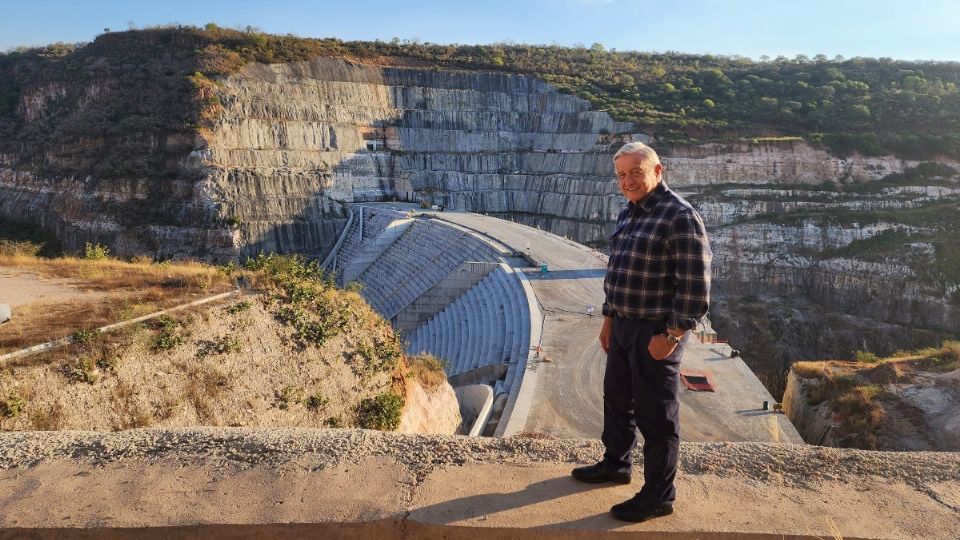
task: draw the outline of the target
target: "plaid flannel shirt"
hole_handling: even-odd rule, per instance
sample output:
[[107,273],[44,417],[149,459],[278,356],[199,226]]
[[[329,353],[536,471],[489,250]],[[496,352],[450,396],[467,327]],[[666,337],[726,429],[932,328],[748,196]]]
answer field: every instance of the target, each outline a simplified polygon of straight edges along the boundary
[[660,182],[641,202],[628,204],[618,217],[617,226],[610,238],[610,255],[604,282],[605,300],[603,307],[603,316],[617,315],[630,319],[664,320],[669,328],[692,330],[706,314],[709,306],[710,272],[712,253],[702,219],[689,203]]

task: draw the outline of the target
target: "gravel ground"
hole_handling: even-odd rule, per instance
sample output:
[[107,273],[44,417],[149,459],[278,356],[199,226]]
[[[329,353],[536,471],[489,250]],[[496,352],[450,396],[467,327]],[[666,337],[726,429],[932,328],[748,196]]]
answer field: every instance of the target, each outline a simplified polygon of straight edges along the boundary
[[[116,462],[174,460],[186,464],[201,464],[212,467],[265,465],[284,469],[293,468],[323,469],[345,463],[357,462],[371,456],[386,456],[411,468],[420,481],[439,467],[477,463],[529,464],[538,463],[592,463],[603,453],[600,441],[583,439],[549,440],[522,437],[498,438],[471,438],[459,436],[404,435],[364,430],[314,429],[189,428],[185,429],[148,429],[109,433],[89,432],[10,432],[0,434],[0,469],[25,467],[56,460],[72,460],[94,467]],[[826,480],[855,483],[858,478],[879,477],[921,488],[930,483],[960,480],[960,453],[914,452],[878,452],[785,444],[740,442],[734,443],[682,443],[680,474],[709,474],[725,477],[777,482],[782,485],[803,486]]]

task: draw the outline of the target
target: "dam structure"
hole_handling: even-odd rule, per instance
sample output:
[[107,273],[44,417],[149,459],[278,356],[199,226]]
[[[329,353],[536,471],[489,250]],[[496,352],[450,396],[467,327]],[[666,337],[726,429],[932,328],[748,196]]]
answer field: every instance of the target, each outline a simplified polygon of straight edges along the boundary
[[[487,403],[473,408],[483,412],[473,433],[494,436],[536,433],[562,438],[598,438],[602,430],[602,386],[605,358],[596,338],[601,322],[599,311],[606,258],[602,253],[562,237],[523,225],[479,214],[451,211],[424,211],[417,205],[398,203],[350,204],[351,219],[336,252],[326,259],[327,267],[337,273],[341,284],[360,282],[362,295],[402,334],[408,354],[429,353],[443,360],[448,378],[454,388],[488,386]],[[750,441],[800,443],[804,442],[787,418],[768,406],[776,401],[728,344],[716,342],[707,325],[688,337],[682,372],[713,382],[713,391],[681,390],[681,438],[692,441]]]

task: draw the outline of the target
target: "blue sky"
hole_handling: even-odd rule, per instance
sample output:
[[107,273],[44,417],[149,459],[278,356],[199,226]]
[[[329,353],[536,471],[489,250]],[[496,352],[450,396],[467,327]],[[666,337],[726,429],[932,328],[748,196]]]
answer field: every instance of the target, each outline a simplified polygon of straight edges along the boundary
[[0,51],[57,42],[87,42],[107,28],[118,30],[175,23],[199,26],[211,22],[230,27],[256,26],[266,32],[311,37],[336,37],[347,40],[389,40],[394,37],[438,43],[485,44],[497,42],[570,45],[600,43],[609,49],[657,52],[670,51],[748,56],[752,58],[819,54],[907,59],[960,61],[960,3],[953,0],[872,1],[854,0],[758,1],[736,0],[476,0],[472,1],[296,0],[192,0],[127,1],[0,0]]

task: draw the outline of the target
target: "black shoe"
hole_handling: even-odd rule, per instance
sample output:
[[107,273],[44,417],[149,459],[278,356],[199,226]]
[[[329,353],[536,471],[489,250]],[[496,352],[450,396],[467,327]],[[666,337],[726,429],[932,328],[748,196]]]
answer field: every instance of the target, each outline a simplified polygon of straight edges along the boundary
[[612,482],[618,484],[629,484],[631,481],[631,476],[629,472],[619,472],[612,470],[603,462],[598,463],[590,466],[580,467],[573,469],[572,474],[574,478],[583,482],[592,483]]
[[631,499],[625,502],[615,505],[611,509],[611,513],[613,517],[619,520],[633,522],[642,522],[652,518],[669,515],[673,513],[673,505],[670,503],[663,503],[652,505],[642,502],[637,495]]

